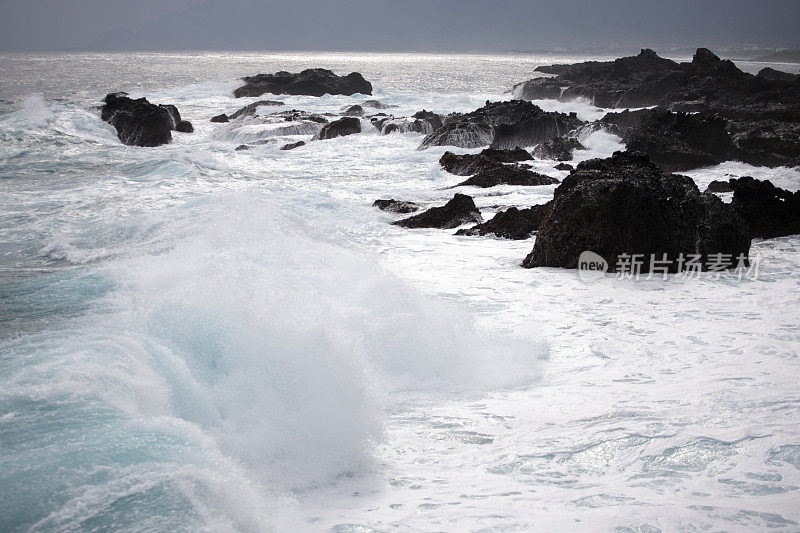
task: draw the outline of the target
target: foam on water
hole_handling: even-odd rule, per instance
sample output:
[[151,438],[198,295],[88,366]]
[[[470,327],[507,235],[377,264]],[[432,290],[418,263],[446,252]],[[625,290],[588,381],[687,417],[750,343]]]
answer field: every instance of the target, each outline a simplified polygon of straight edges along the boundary
[[[80,58],[41,76],[75,78],[70,99],[32,97],[0,120],[0,431],[0,530],[98,529],[240,531],[326,529],[337,531],[565,528],[634,530],[796,528],[800,517],[794,504],[800,485],[797,427],[787,422],[800,416],[797,371],[798,238],[755,242],[753,252],[762,256],[760,279],[601,280],[587,285],[571,271],[518,268],[534,242],[452,236],[452,231],[403,229],[387,224],[398,217],[369,207],[377,197],[441,205],[463,178],[441,171],[437,160],[450,146],[418,151],[421,134],[364,134],[315,142],[285,153],[277,142],[234,153],[242,140],[208,119],[258,100],[232,98],[235,81],[203,69],[203,80],[183,74],[180,65],[228,64],[212,53],[207,57],[117,56],[134,95],[176,105],[197,130],[154,150],[124,147],[93,108],[104,94],[87,94],[81,80],[95,81],[91,64]],[[386,111],[406,117],[423,108],[441,112],[474,110],[488,99],[509,98],[502,80],[522,81],[540,59],[329,55],[339,71],[362,70],[375,82],[375,99],[400,106]],[[555,187],[502,187],[468,190],[486,218],[506,206],[545,203]],[[732,162],[690,172],[702,189],[710,180],[750,174],[796,191],[800,186],[798,169],[763,169]],[[223,55],[246,75],[320,61],[319,57]],[[623,145],[609,133],[582,131],[576,161],[607,156]],[[280,97],[289,109],[333,113],[366,97]],[[549,110],[574,111],[586,120],[604,112],[585,103],[536,102]],[[561,178],[552,161],[532,161],[534,170]],[[141,72],[174,72],[177,78],[143,82]]]

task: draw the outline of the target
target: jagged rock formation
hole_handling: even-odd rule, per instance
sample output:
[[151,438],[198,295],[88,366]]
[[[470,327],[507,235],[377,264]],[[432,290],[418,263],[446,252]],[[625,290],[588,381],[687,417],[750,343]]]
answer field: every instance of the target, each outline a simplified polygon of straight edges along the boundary
[[461,176],[468,176],[476,174],[485,169],[494,167],[502,163],[510,163],[529,160],[532,158],[531,154],[524,149],[518,148],[511,150],[499,150],[488,148],[483,150],[478,154],[462,154],[458,155],[448,151],[444,153],[439,162],[443,169],[450,173]]
[[570,161],[574,158],[572,152],[575,150],[582,150],[586,148],[574,137],[558,137],[539,144],[535,147],[533,152],[534,156],[540,159],[549,159],[559,161]]
[[573,114],[568,115],[561,113],[544,111],[532,103],[519,100],[513,100],[502,102],[486,102],[485,106],[473,112],[446,117],[443,125],[425,138],[419,148],[425,149],[431,146],[457,146],[467,148],[475,148],[489,145],[493,148],[504,149],[531,146],[568,133],[584,123]]
[[119,139],[126,145],[146,147],[153,147],[169,143],[172,139],[171,131],[192,132],[193,128],[190,122],[182,120],[179,112],[174,105],[155,105],[143,98],[135,100],[128,98],[125,93],[111,93],[105,97],[104,104],[101,108],[101,118],[116,128]]
[[543,220],[533,249],[523,263],[524,267],[548,266],[577,269],[580,254],[585,251],[595,252],[607,261],[611,272],[616,271],[626,257],[639,253],[645,259],[640,272],[650,271],[650,258],[662,259],[665,253],[669,262],[663,267],[673,273],[683,268],[679,258],[697,254],[705,264],[712,254],[729,254],[732,259],[749,253],[750,241],[747,225],[734,208],[724,203],[713,194],[701,194],[691,178],[665,173],[643,155],[617,151],[611,158],[590,160],[582,163],[556,189],[550,210]]
[[524,209],[513,207],[497,213],[493,218],[486,222],[469,228],[458,230],[455,235],[476,236],[483,236],[492,234],[499,238],[515,240],[522,240],[528,238],[539,229],[542,220],[549,210],[550,203]]

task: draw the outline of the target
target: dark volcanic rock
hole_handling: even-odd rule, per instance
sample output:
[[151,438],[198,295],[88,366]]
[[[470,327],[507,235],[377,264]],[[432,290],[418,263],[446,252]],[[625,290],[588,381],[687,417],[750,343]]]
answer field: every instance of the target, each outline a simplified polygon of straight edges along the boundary
[[353,105],[348,107],[347,107],[342,110],[342,114],[345,116],[360,117],[364,115],[364,109],[359,105]]
[[680,171],[718,163],[731,159],[764,166],[794,166],[800,164],[800,123],[787,122],[770,119],[758,120],[727,120],[715,113],[703,112],[697,114],[673,113],[663,108],[609,113],[599,121],[600,125],[621,136],[630,151],[644,152],[665,171]]
[[412,132],[416,133],[427,134],[434,130],[427,121],[413,118],[404,118],[384,117],[380,118],[374,117],[371,120],[372,124],[384,135],[395,133],[403,133]]
[[397,105],[385,104],[377,100],[368,100],[361,104],[362,107],[367,107],[377,109],[386,109],[399,107]]
[[251,147],[245,144],[244,144],[237,146],[235,149],[235,151],[246,151],[251,149]]
[[539,229],[541,222],[549,209],[549,204],[533,206],[526,209],[520,209],[513,207],[498,213],[487,222],[465,229],[458,230],[455,235],[481,236],[492,234],[501,238],[516,240],[526,239]]
[[159,104],[158,107],[166,110],[170,118],[170,128],[173,130],[177,130],[178,126],[182,121],[181,115],[176,106],[169,104]]
[[279,106],[285,105],[284,102],[269,100],[261,100],[245,106],[227,117],[232,120],[242,117],[251,116],[255,116],[258,107]]
[[144,98],[133,100],[121,93],[108,94],[101,109],[101,118],[116,128],[119,139],[125,144],[134,146],[153,147],[169,143],[172,139],[171,131],[176,124],[175,117],[170,108],[166,106],[158,106],[150,103]]
[[564,163],[563,162],[554,166],[554,169],[562,171],[572,171],[574,170],[574,166],[570,164]]
[[416,113],[411,117],[413,118],[423,120],[429,123],[434,131],[442,127],[443,123],[443,120],[441,116],[437,114],[423,109],[423,110]]
[[481,170],[476,175],[455,186],[474,186],[483,188],[487,188],[503,184],[521,186],[534,186],[549,185],[559,183],[559,179],[537,173],[517,165],[509,165],[499,164]]
[[779,121],[772,119],[753,121],[731,121],[728,126],[735,148],[735,152],[732,158],[755,165],[772,167],[781,166],[791,167],[800,165],[800,122],[793,122]]
[[189,121],[181,120],[177,125],[175,129],[176,131],[184,133],[190,133],[194,132],[193,124]]
[[475,148],[491,144],[491,148],[506,149],[529,146],[566,134],[583,123],[573,114],[569,115],[555,112],[546,112],[532,103],[519,100],[500,102],[487,102],[484,107],[469,113],[446,118],[443,126],[423,139],[420,149],[425,149],[431,146],[457,146],[467,148]]
[[243,78],[245,85],[234,91],[234,97],[260,96],[266,93],[277,94],[321,96],[327,94],[335,95],[372,94],[372,85],[364,79],[362,75],[355,72],[345,76],[339,76],[327,69],[308,69],[298,73],[291,73],[283,71],[273,74],[262,74]]
[[644,107],[658,105],[675,110],[691,111],[707,109],[720,114],[728,119],[750,120],[767,118],[784,121],[800,121],[800,76],[784,79],[774,79],[770,76],[755,76],[741,71],[730,61],[721,59],[708,50],[700,47],[691,62],[679,63],[658,57],[652,50],[643,50],[638,56],[622,58],[609,62],[589,62],[572,65],[557,65],[550,67],[538,67],[538,71],[558,74],[553,78],[537,78],[515,86],[515,95],[526,100],[543,98],[569,101],[580,97],[592,99],[596,106],[613,108],[622,107]]
[[733,187],[729,181],[714,180],[708,184],[705,192],[712,193],[726,193],[733,192]]
[[[628,150],[644,153],[655,163],[668,172],[676,172],[719,163],[731,158],[734,147],[731,137],[726,130],[727,121],[718,115],[706,112],[697,114],[673,113],[661,107],[628,114],[639,118],[638,124],[623,131],[622,138]],[[616,123],[625,123],[628,117],[621,117]],[[616,117],[607,116],[603,120],[614,121]]]
[[710,254],[731,254],[734,267],[738,256],[749,252],[750,240],[746,224],[733,208],[711,194],[701,194],[691,178],[664,173],[644,156],[617,151],[611,158],[590,160],[582,163],[556,189],[550,211],[542,222],[533,250],[523,262],[524,267],[548,266],[577,269],[579,255],[586,250],[596,252],[608,262],[609,271],[616,271],[625,254],[644,254],[640,272],[650,272],[650,259],[653,255],[659,261],[665,253],[671,264],[665,265],[672,273],[680,269],[679,257],[699,254],[704,264]]
[[314,139],[317,140],[332,139],[337,137],[360,133],[361,131],[361,123],[359,118],[351,117],[345,117],[325,125],[315,136]]
[[297,141],[297,142],[285,144],[279,149],[284,150],[291,150],[305,145],[306,143],[303,141]]
[[769,80],[773,80],[790,81],[794,80],[796,75],[789,73],[770,68],[771,67],[764,67],[757,75],[758,77]]
[[731,179],[730,183],[734,186],[734,193],[731,205],[747,222],[752,237],[761,238],[770,238],[796,234],[800,233],[800,192],[792,192],[776,187],[769,181],[763,181],[748,177],[744,177],[737,179]]
[[532,159],[531,154],[525,150],[519,148],[511,150],[499,150],[488,148],[482,151],[478,154],[464,154],[458,155],[448,151],[443,154],[439,161],[440,165],[448,172],[456,175],[467,176],[475,174],[487,168],[494,167],[501,163],[507,163],[524,161]]
[[212,117],[210,121],[214,123],[225,123],[229,122],[230,118],[225,114],[221,114],[214,117]]
[[392,223],[396,225],[409,228],[433,228],[452,229],[465,224],[482,222],[482,218],[474,203],[473,199],[469,196],[458,193],[442,207],[435,207],[417,215],[401,220]]
[[393,200],[395,199],[380,199],[373,202],[373,207],[376,207],[381,210],[402,214],[406,214],[418,211],[422,207],[418,204],[412,202]]
[[431,146],[456,146],[466,148],[476,148],[489,145],[492,141],[494,132],[491,125],[482,123],[458,122],[446,124],[432,133],[426,136],[419,148],[420,150],[425,149]]
[[570,161],[573,159],[572,150],[582,150],[586,148],[576,139],[572,137],[558,137],[541,143],[534,148],[534,156],[541,159],[548,159],[560,161]]

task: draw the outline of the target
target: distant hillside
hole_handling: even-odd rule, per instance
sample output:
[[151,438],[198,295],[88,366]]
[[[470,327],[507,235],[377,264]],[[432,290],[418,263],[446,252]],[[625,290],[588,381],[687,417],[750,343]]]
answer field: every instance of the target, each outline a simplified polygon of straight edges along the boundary
[[800,50],[783,50],[761,57],[754,59],[754,61],[767,62],[777,62],[796,63],[800,63]]

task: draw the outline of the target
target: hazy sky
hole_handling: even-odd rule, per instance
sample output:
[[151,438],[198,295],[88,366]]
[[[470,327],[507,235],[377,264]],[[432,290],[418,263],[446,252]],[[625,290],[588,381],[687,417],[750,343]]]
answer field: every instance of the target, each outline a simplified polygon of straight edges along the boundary
[[800,0],[324,0],[0,0],[0,51],[37,51],[67,49],[190,50],[393,50],[498,51],[513,49],[603,47],[613,44],[628,46],[733,46],[747,44],[771,46],[800,46]]

